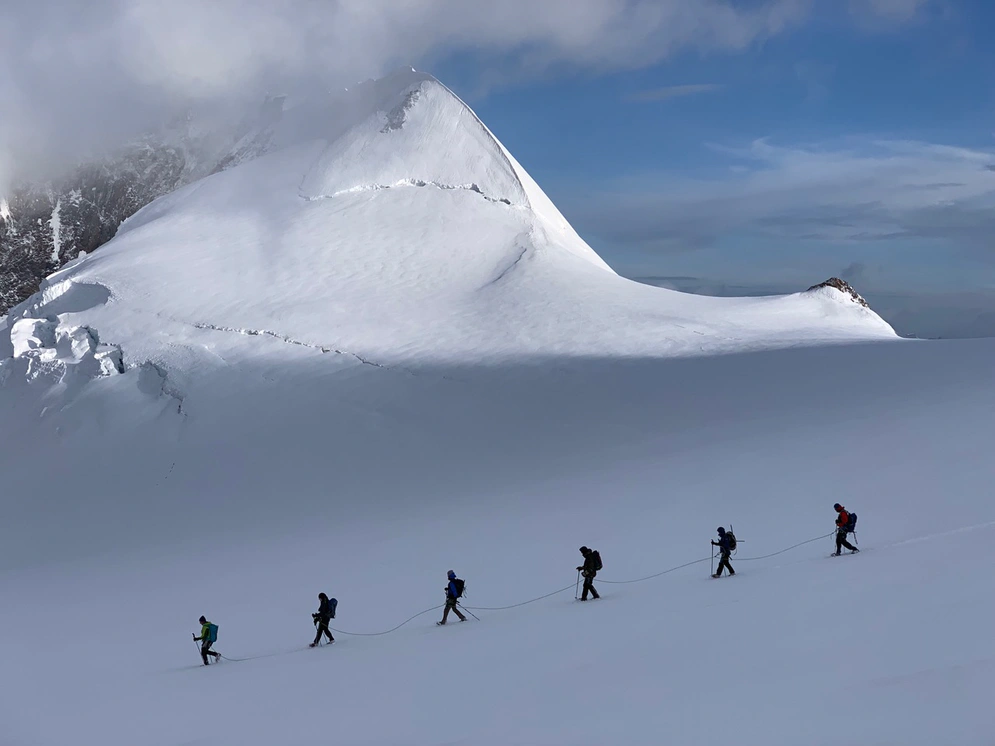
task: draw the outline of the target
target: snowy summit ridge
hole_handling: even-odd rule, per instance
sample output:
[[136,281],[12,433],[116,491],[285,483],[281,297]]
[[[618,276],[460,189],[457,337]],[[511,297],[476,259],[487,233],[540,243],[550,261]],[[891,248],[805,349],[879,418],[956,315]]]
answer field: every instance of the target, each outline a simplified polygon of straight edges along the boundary
[[[38,293],[11,310],[0,353],[22,360],[27,377],[71,367],[110,375],[139,368],[171,381],[186,381],[217,365],[214,351],[223,335],[241,351],[224,359],[251,360],[260,348],[245,338],[274,340],[319,354],[333,352],[384,365],[424,360],[501,360],[555,355],[667,357],[895,336],[891,328],[866,306],[841,307],[834,299],[810,293],[755,299],[703,298],[638,284],[618,277],[572,228],[531,177],[466,104],[432,76],[409,70],[361,85],[333,100],[287,107],[281,99],[266,123],[264,152],[158,199],[126,221],[110,244],[53,274]],[[114,364],[100,363],[93,356],[112,354]],[[100,340],[114,340],[111,352]]]

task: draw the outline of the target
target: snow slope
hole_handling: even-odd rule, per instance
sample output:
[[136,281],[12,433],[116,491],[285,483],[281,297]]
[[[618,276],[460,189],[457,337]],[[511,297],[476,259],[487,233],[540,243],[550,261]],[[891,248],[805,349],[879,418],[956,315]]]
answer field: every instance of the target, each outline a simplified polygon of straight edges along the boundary
[[[508,744],[710,743],[731,730],[740,744],[835,744],[845,717],[848,742],[860,744],[990,744],[988,625],[995,605],[985,583],[995,525],[991,500],[995,347],[987,341],[845,346],[677,360],[557,359],[517,365],[378,369],[257,338],[258,363],[236,392],[222,369],[208,373],[186,416],[143,421],[123,376],[100,379],[107,386],[58,416],[30,417],[24,399],[3,390],[3,419],[19,429],[3,449],[6,497],[2,541],[0,654],[13,681],[0,705],[4,743],[189,744]],[[598,583],[605,599],[582,606],[571,599],[579,545],[601,549],[605,580],[635,579],[704,557],[716,525],[734,524],[745,556],[764,555],[830,532],[836,499],[859,513],[861,555],[829,560],[829,537],[760,562],[735,561],[736,578],[711,582],[706,562],[631,586]],[[438,603],[449,567],[466,577],[472,606],[506,606],[566,588],[565,592],[515,610],[474,612],[482,619],[439,630],[436,610],[383,637],[338,636],[332,649],[307,650],[318,589],[340,599],[336,629],[365,633],[383,631]],[[189,636],[202,612],[220,625],[219,651],[243,661],[202,670]]]
[[[713,744],[717,739],[749,744],[990,744],[987,626],[995,604],[973,574],[986,570],[995,524],[991,502],[995,348],[990,340],[932,343],[900,341],[874,313],[832,288],[765,299],[701,299],[617,278],[574,232],[515,161],[459,100],[427,75],[404,73],[359,87],[340,109],[301,107],[281,121],[277,151],[185,188],[144,208],[102,251],[65,268],[0,325],[0,468],[5,476],[0,531],[0,655],[10,683],[0,701],[0,744],[150,744]],[[434,625],[448,568],[465,577],[476,620],[440,629]],[[730,522],[743,542],[734,579],[708,579],[709,538]],[[581,605],[572,598],[581,543],[603,552],[602,600]],[[829,559],[834,500],[859,513],[861,555]],[[340,599],[336,645],[307,650],[319,589]],[[201,613],[220,625],[219,650],[233,660],[205,670],[189,638]]]

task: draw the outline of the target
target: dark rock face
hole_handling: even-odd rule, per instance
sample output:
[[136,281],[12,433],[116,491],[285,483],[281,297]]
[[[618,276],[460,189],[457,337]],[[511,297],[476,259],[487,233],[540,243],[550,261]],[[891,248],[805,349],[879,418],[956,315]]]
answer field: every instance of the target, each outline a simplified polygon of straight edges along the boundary
[[114,161],[81,165],[60,182],[17,187],[6,199],[5,217],[0,217],[0,314],[37,290],[43,278],[83,252],[89,253],[112,238],[121,222],[146,204],[180,185],[184,161],[182,153],[170,148],[144,148],[131,151]]
[[121,223],[153,200],[199,178],[255,158],[271,149],[273,129],[283,112],[284,98],[270,98],[254,116],[247,117],[229,134],[199,133],[189,117],[180,118],[161,132],[129,145],[105,159],[80,164],[59,180],[42,183],[21,183],[0,197],[0,315],[38,290],[41,280],[83,252],[89,253],[113,238]]
[[840,291],[849,295],[855,302],[864,307],[870,307],[865,300],[848,282],[838,278],[834,277],[823,282],[813,286],[808,289],[810,291],[826,287],[830,287]]

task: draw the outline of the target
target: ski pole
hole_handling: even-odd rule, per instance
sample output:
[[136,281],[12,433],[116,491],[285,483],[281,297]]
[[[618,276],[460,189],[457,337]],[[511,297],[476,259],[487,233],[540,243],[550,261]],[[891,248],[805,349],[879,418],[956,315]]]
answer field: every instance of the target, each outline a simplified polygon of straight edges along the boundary
[[575,600],[579,600],[579,589],[581,572],[579,569],[577,572],[577,578],[575,586]]
[[710,575],[714,575],[714,566],[715,552],[713,547],[710,551],[711,558],[710,565]]
[[480,619],[471,611],[461,604],[458,604],[461,608],[472,616],[475,620],[480,621]]

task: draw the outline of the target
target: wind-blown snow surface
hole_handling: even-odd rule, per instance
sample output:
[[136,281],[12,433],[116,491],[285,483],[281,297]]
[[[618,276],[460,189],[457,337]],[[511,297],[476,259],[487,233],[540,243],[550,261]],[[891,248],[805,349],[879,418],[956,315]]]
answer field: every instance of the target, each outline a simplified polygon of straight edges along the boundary
[[[623,281],[600,261],[471,112],[437,82],[414,72],[359,88],[353,106],[332,122],[311,110],[281,132],[283,150],[193,185],[144,209],[109,246],[60,272],[1,324],[0,419],[4,519],[0,527],[0,654],[10,683],[0,701],[0,742],[20,745],[116,744],[710,744],[731,738],[742,745],[990,743],[988,626],[995,603],[983,585],[995,529],[991,500],[995,349],[993,342],[901,342],[876,315],[831,289],[765,300],[698,298]],[[331,649],[307,650],[320,589],[340,599],[337,629],[358,633],[384,632],[440,602],[450,567],[467,579],[470,607],[498,607],[548,597],[440,630],[435,609],[384,636],[343,635]],[[861,555],[829,560],[829,537],[762,560],[746,561],[831,532],[835,500],[859,513]],[[734,579],[708,579],[708,539],[730,522],[743,542]],[[582,542],[603,552],[602,600],[580,605],[571,597]],[[203,669],[190,635],[202,613],[220,625],[219,651],[238,661]],[[703,562],[637,584],[609,584],[643,577],[702,558]]]

